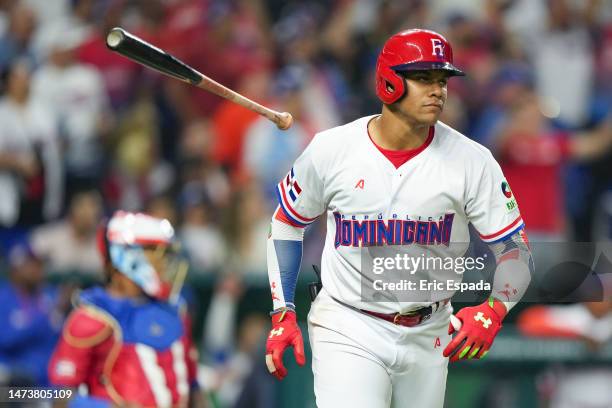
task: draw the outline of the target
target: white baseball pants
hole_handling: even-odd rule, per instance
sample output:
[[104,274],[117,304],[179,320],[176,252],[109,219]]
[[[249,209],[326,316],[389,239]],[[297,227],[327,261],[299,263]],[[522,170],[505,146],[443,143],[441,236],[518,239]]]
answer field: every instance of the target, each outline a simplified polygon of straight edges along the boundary
[[341,407],[362,408],[443,408],[448,360],[441,353],[452,338],[447,333],[452,308],[449,303],[436,312],[426,321],[415,327],[403,327],[360,312],[334,301],[323,288],[314,302],[308,316],[308,328],[313,357],[314,389],[318,408],[337,408]]

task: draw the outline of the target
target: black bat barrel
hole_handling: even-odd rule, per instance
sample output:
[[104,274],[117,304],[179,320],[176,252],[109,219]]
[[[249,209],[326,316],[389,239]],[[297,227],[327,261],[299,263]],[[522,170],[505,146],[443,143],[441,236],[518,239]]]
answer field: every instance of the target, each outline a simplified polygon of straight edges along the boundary
[[144,65],[159,71],[165,74],[196,85],[201,82],[202,78],[201,74],[186,64],[162,50],[131,34],[122,28],[116,27],[111,30],[107,36],[106,43],[108,48],[119,53]]

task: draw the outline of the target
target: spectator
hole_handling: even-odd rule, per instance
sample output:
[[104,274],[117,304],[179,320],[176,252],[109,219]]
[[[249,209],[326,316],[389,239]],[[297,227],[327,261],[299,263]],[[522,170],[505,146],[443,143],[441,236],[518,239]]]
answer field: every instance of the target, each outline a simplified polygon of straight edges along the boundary
[[237,334],[238,339],[235,351],[224,365],[217,368],[217,375],[218,387],[217,394],[220,401],[224,402],[227,406],[257,408],[275,408],[276,404],[276,385],[274,380],[265,375],[265,367],[260,357],[264,350],[263,340],[267,337],[268,323],[264,314],[252,313],[244,318],[239,325]]
[[585,161],[594,159],[606,153],[612,145],[612,130],[609,123],[605,123],[593,132],[570,133],[554,130],[547,119],[541,112],[541,108],[535,95],[528,94],[514,105],[505,126],[498,137],[494,149],[501,159],[500,164],[521,206],[521,213],[532,241],[558,241],[564,238],[564,210],[560,173],[560,165],[567,160]]
[[227,250],[223,235],[215,223],[215,212],[202,186],[193,183],[186,186],[181,194],[181,212],[183,219],[179,235],[189,257],[192,266],[199,272],[218,272],[226,262]]
[[532,91],[533,79],[529,68],[523,64],[515,62],[503,65],[494,76],[488,86],[488,104],[483,108],[475,122],[470,134],[473,139],[487,147],[492,147],[495,143],[494,137],[498,135],[500,128],[508,119],[508,114],[513,106],[514,106],[528,94]]
[[338,109],[338,101],[345,85],[339,69],[332,61],[324,61],[322,57],[322,41],[315,33],[319,30],[324,14],[323,8],[312,5],[310,7],[298,6],[279,21],[275,26],[274,31],[286,66],[280,71],[277,86],[285,86],[281,81],[299,81],[302,124],[310,134],[338,125],[341,118]]
[[[139,84],[138,77],[144,68],[119,54],[109,52],[105,39],[111,28],[122,25],[121,17],[126,13],[126,2],[109,2],[101,21],[82,42],[77,51],[78,59],[82,64],[90,64],[96,67],[102,75],[112,108],[117,112],[129,108],[129,104],[133,102],[134,92]],[[56,3],[46,0],[34,0],[43,3]]]
[[464,106],[468,113],[468,117],[474,116],[487,105],[491,97],[488,85],[492,82],[499,63],[499,58],[495,52],[496,33],[488,26],[484,24],[473,16],[459,13],[448,16],[448,38],[454,45],[453,51],[454,63],[463,68],[469,75],[458,81],[449,83],[449,94],[460,95]]
[[76,193],[71,200],[68,213],[65,219],[55,223],[42,226],[32,232],[32,244],[36,251],[47,259],[49,268],[54,272],[66,273],[71,272],[76,272],[97,280],[102,280],[102,261],[97,249],[96,236],[96,231],[102,215],[102,199],[99,193],[93,190]]
[[268,325],[264,315],[257,313],[249,313],[238,325],[236,316],[239,301],[245,291],[243,285],[237,276],[230,274],[222,277],[213,294],[205,322],[204,350],[207,362],[200,369],[201,382],[207,385],[208,390],[223,407],[275,407],[275,391],[274,382],[266,375],[260,357]]
[[14,0],[2,0],[0,3],[0,36],[4,34],[8,28],[10,17],[9,18],[10,10],[16,1]]
[[[231,101],[222,101],[212,116],[214,131],[214,141],[211,154],[213,159],[225,167],[234,178],[241,174],[244,154],[244,143],[249,127],[259,118],[258,114]],[[252,73],[243,80],[238,88],[239,92],[262,103],[266,103],[270,79],[270,72],[263,70]]]
[[159,119],[152,96],[149,92],[143,89],[139,96],[125,111],[116,126],[113,150],[113,168],[116,172],[114,180],[119,190],[118,205],[135,211],[141,209],[149,199],[165,193],[172,186],[175,176],[174,168],[166,161],[161,158],[162,149],[159,143]]
[[[6,79],[6,94],[0,101],[0,180],[0,226],[23,228],[57,217],[61,208],[61,199],[63,183],[56,128],[52,113],[34,97],[30,94],[30,65],[22,60],[13,62]],[[8,236],[1,241],[11,240]]]
[[[230,180],[237,184],[240,178],[229,179],[222,166],[227,163],[217,161],[213,155],[214,148],[213,144],[215,139],[219,139],[214,130],[215,126],[205,119],[201,119],[189,123],[185,128],[182,135],[179,152],[180,156],[180,183],[183,189],[190,189],[193,184],[201,188],[213,207],[218,208],[227,206],[231,189]],[[231,171],[231,167],[225,169]]]
[[[214,1],[188,1],[168,3],[165,22],[159,31],[160,40],[168,49],[176,51],[178,56],[194,66],[200,67],[216,81],[234,89],[244,76],[245,68],[257,70],[257,67],[268,65],[272,59],[272,51],[269,39],[271,35],[263,1],[259,0],[222,2]],[[222,100],[213,94],[184,87],[187,97],[187,104],[180,114],[190,110],[196,116],[207,116],[216,110]]]
[[25,4],[36,12],[37,19],[42,26],[62,20],[66,18],[70,11],[70,4],[71,0],[56,0],[52,1],[44,0],[19,0]]
[[178,225],[178,215],[174,199],[169,195],[165,194],[161,194],[154,197],[148,201],[144,209],[144,212],[149,215],[159,218],[166,219],[173,225]]
[[205,327],[202,347],[207,360],[214,365],[225,363],[236,346],[236,319],[239,301],[244,293],[244,285],[239,276],[233,273],[227,273],[220,276],[210,300],[210,304],[204,323]]
[[56,289],[44,283],[43,261],[26,242],[12,247],[8,257],[10,268],[8,281],[0,284],[0,328],[0,367],[9,373],[9,378],[4,385],[23,386],[43,386],[48,384],[46,366],[57,340],[68,304],[67,300],[60,297]]
[[32,36],[36,27],[36,18],[34,12],[28,7],[22,4],[18,3],[10,9],[8,30],[4,34],[0,36],[0,72],[5,71],[13,61],[23,58],[30,60],[32,63],[36,62],[36,57],[31,47],[31,42]]
[[65,161],[68,195],[77,190],[97,185],[103,168],[103,151],[100,137],[109,130],[105,127],[110,124],[108,116],[108,102],[103,80],[96,68],[78,63],[75,56],[75,50],[82,39],[80,33],[74,30],[67,30],[50,39],[50,52],[47,62],[33,75],[32,95],[48,109],[52,110],[59,124],[65,147]]
[[275,92],[278,98],[278,104],[293,114],[294,120],[292,127],[285,131],[281,131],[267,119],[262,117],[256,120],[246,131],[243,153],[244,171],[254,179],[269,198],[275,197],[275,187],[279,180],[284,177],[287,171],[312,136],[308,129],[305,107],[305,101],[307,97],[304,92],[305,84],[304,72],[297,66],[287,68],[281,72],[275,85]]
[[234,207],[231,218],[233,222],[233,233],[231,237],[231,247],[230,259],[238,272],[246,275],[266,277],[266,238],[269,231],[269,222],[264,215],[271,210],[270,201],[266,201],[262,192],[257,184],[251,183],[239,191],[234,198]]
[[443,21],[451,15],[459,13],[472,16],[477,19],[482,20],[485,18],[486,6],[487,0],[442,0],[434,3],[430,6],[431,16],[434,21]]
[[[46,59],[53,50],[56,45],[58,38],[65,37],[67,33],[70,33],[67,39],[70,42],[81,43],[89,36],[93,29],[93,23],[95,0],[58,0],[51,2],[46,2],[43,0],[26,0],[30,6],[34,8],[41,21],[41,24],[33,40],[33,45],[36,53],[41,59]],[[55,15],[55,18],[49,18],[49,15]],[[102,2],[97,2],[99,6]]]
[[550,116],[557,119],[567,127],[576,128],[585,125],[590,118],[590,99],[593,95],[593,87],[595,79],[594,62],[594,47],[589,32],[590,26],[585,11],[587,5],[594,2],[581,2],[577,9],[573,9],[567,0],[547,0],[548,14],[544,24],[536,26],[543,30],[538,33],[534,33],[529,42],[524,44],[533,62],[536,80],[536,91],[545,104],[545,108]]

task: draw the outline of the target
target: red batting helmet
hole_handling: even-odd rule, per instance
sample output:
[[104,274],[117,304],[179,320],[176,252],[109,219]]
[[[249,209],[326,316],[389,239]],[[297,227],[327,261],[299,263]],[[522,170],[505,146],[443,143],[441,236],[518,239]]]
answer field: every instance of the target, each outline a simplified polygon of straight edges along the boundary
[[431,70],[444,70],[449,72],[450,76],[464,76],[463,72],[453,65],[453,56],[452,49],[448,41],[441,35],[433,31],[420,29],[411,29],[396,34],[387,40],[378,57],[376,69],[376,92],[381,101],[387,104],[393,103],[400,99],[406,92],[404,78],[397,72],[408,71]]

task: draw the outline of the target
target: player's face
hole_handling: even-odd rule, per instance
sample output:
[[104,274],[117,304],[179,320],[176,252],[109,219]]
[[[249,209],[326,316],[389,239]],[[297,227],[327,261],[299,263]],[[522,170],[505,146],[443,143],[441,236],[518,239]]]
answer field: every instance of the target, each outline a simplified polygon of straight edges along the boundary
[[182,284],[182,279],[186,270],[187,265],[185,261],[179,254],[179,249],[177,244],[171,245],[162,245],[144,246],[143,251],[148,261],[157,273],[162,286],[158,295],[154,296],[159,299],[166,300],[176,285],[179,291]]
[[169,277],[168,256],[168,251],[169,247],[165,245],[150,245],[143,248],[144,253],[148,261],[153,267],[162,281],[166,281]]
[[404,116],[408,119],[419,124],[432,125],[436,123],[441,114],[447,98],[447,93],[448,73],[442,70],[430,70],[426,71],[419,71],[407,72],[403,74],[406,79],[407,95],[399,101],[398,107]]

